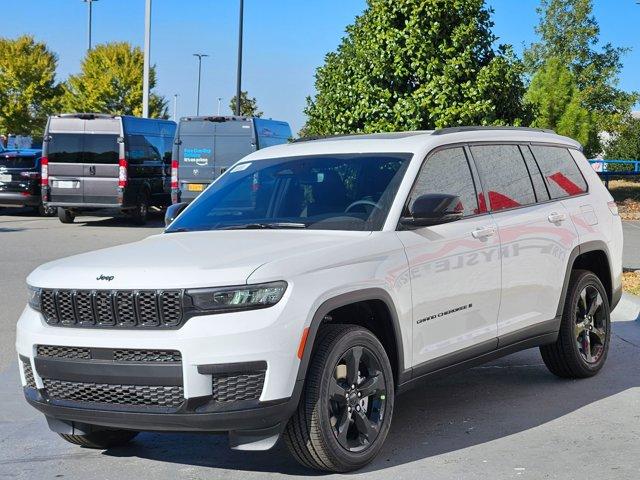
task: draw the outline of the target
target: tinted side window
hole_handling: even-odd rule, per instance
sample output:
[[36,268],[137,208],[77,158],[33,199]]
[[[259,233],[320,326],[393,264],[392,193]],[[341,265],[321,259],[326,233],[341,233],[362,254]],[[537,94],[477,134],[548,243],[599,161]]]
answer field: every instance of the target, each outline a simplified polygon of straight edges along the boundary
[[438,151],[430,156],[423,165],[417,179],[409,200],[409,208],[420,195],[431,193],[438,193],[458,195],[462,203],[464,215],[468,216],[480,213],[475,186],[464,149],[458,147]]
[[117,164],[119,157],[119,146],[116,135],[100,134],[52,134],[48,146],[48,157],[50,162],[71,163]]
[[560,147],[542,146],[532,146],[531,148],[545,179],[552,198],[561,198],[584,193],[587,191],[587,185],[572,156],[568,149]]
[[113,135],[89,134],[84,135],[84,159],[85,163],[108,164],[117,164],[119,159],[119,146],[117,142],[117,136]]
[[47,146],[49,162],[56,163],[80,163],[83,161],[82,144],[82,139],[83,135],[77,134],[52,134]]
[[536,199],[530,177],[523,158],[517,145],[488,145],[484,146],[472,146],[471,151],[489,199],[490,207],[494,211],[528,205],[536,203]]
[[520,146],[523,155],[532,180],[537,199],[538,202],[546,201],[550,199],[548,191],[539,168],[528,146]]

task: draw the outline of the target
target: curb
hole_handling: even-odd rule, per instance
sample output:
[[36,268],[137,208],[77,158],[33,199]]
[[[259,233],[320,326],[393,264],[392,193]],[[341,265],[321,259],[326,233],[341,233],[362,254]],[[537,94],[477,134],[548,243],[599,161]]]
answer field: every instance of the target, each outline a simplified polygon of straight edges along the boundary
[[625,318],[637,321],[640,321],[640,297],[624,292],[622,296],[620,301],[616,307],[614,311],[616,315],[620,315]]

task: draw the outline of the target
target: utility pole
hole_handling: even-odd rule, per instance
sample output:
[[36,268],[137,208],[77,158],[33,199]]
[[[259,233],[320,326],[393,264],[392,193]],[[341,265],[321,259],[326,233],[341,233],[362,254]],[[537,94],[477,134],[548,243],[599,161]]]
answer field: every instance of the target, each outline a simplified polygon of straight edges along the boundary
[[195,53],[192,55],[198,58],[198,71],[197,94],[197,100],[196,115],[199,115],[200,101],[201,78],[201,71],[202,59],[203,57],[207,57],[210,55],[206,54],[199,53]]
[[219,116],[220,114],[221,106],[221,102],[222,98],[220,97],[218,97],[217,115]]
[[174,94],[174,102],[173,115],[173,119],[176,123],[177,121],[177,112],[178,98],[178,94]]
[[142,116],[145,118],[149,118],[149,104],[150,76],[150,70],[151,26],[151,0],[146,0],[145,7],[145,27],[144,50],[143,84],[143,112]]
[[242,67],[243,34],[243,20],[244,0],[240,0],[239,9],[239,31],[238,52],[237,75],[236,102],[236,115],[239,116],[241,115],[241,89]]
[[87,49],[89,52],[92,48],[92,3],[99,0],[83,0],[83,2],[87,4],[88,8],[87,27],[87,39],[88,45]]

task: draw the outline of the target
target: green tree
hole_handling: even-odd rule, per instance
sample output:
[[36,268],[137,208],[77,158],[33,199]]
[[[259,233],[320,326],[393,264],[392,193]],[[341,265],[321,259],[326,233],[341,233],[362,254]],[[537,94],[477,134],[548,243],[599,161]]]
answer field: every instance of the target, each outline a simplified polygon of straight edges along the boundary
[[[143,51],[138,47],[132,47],[128,42],[115,42],[96,46],[88,52],[81,66],[81,72],[77,75],[71,75],[65,84],[62,105],[65,110],[71,112],[93,112],[142,116],[143,78]],[[149,99],[149,116],[153,118],[167,118],[167,99],[152,92]],[[154,65],[150,70],[150,89],[156,86],[156,73]]]
[[[557,59],[572,73],[577,90],[575,112],[585,109],[589,112],[593,123],[584,147],[588,155],[599,153],[602,149],[599,132],[617,130],[637,99],[637,94],[622,91],[619,87],[619,76],[622,66],[622,57],[628,50],[615,47],[608,43],[600,46],[599,38],[600,30],[592,10],[592,0],[542,0],[539,8],[540,22],[536,29],[540,40],[529,47],[525,53],[525,62],[528,72],[535,77],[537,71],[548,67],[548,62],[552,59]],[[539,118],[535,120],[539,126],[546,126]],[[541,105],[536,105],[537,111],[544,111]]]
[[[264,114],[259,109],[256,98],[254,97],[249,97],[248,92],[246,91],[241,91],[240,111],[242,116],[251,117],[260,117]],[[237,101],[237,96],[234,96],[231,100],[229,106],[231,111],[235,116]]]
[[26,135],[41,136],[45,125],[47,116],[57,108],[57,103],[60,93],[60,88],[55,79],[57,56],[49,50],[44,43],[35,41],[33,37],[25,35],[14,39],[0,38],[0,133],[8,133]]
[[592,136],[597,135],[598,131],[592,114],[583,105],[582,96],[574,75],[564,63],[563,61],[556,57],[551,57],[537,72],[534,76],[525,97],[525,102],[534,106],[535,118],[531,126],[541,128],[551,128],[560,134],[574,138],[584,144],[592,142]]
[[368,0],[368,7],[347,30],[338,50],[325,56],[325,64],[316,70],[316,98],[309,98],[305,110],[308,120],[303,130],[307,135],[422,129],[471,124],[492,125],[528,123],[528,116],[522,100],[525,91],[522,79],[524,68],[507,45],[493,49],[496,38],[492,32],[491,10],[485,8],[483,0]]
[[640,160],[640,118],[628,117],[620,129],[607,144],[605,148],[605,158],[611,159],[634,160]]

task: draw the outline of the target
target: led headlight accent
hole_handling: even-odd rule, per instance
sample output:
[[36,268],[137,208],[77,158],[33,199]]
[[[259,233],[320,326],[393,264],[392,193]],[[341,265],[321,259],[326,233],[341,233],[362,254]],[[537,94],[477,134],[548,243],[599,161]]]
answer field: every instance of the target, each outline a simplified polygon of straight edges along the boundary
[[30,307],[37,311],[41,311],[41,289],[39,288],[28,285],[28,303]]
[[217,313],[265,308],[272,306],[278,303],[286,291],[287,283],[283,281],[269,283],[243,286],[215,288],[192,289],[185,292],[191,299],[196,310],[213,313]]

